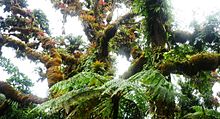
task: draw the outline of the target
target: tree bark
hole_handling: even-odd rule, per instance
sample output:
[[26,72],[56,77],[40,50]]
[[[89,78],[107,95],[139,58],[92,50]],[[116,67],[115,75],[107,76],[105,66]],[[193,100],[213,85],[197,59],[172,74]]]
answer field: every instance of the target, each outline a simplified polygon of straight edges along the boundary
[[119,106],[120,97],[116,94],[116,96],[115,94],[112,98],[113,108],[113,119],[117,119],[118,118]]
[[171,73],[185,74],[191,76],[196,75],[198,72],[203,71],[210,71],[216,69],[220,64],[220,54],[208,53],[199,53],[201,54],[196,54],[190,57],[188,60],[180,62],[179,61],[173,62],[169,62],[163,63],[158,66],[158,68],[164,76],[165,75],[169,75]]
[[10,100],[16,101],[22,104],[27,104],[31,103],[40,104],[48,100],[46,99],[48,98],[41,98],[31,94],[25,95],[27,94],[22,94],[22,93],[16,90],[11,86],[7,83],[2,81],[0,81],[0,93],[4,94],[6,97],[7,98],[12,99]]

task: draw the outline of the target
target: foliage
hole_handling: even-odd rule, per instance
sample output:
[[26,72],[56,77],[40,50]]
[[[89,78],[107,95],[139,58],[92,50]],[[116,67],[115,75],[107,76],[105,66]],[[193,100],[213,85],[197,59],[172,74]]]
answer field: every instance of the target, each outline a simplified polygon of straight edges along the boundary
[[56,37],[55,40],[59,43],[59,47],[62,49],[64,49],[67,51],[63,51],[71,54],[73,54],[78,51],[84,51],[84,48],[86,48],[85,42],[82,40],[82,36],[75,36],[72,34],[68,34],[68,35]]
[[186,119],[198,119],[196,118],[205,119],[219,119],[220,115],[220,113],[217,111],[210,109],[204,109],[204,107],[199,106],[195,106],[192,108],[196,111],[194,113],[190,113],[184,116],[183,118]]
[[176,62],[186,61],[190,55],[194,54],[193,48],[191,46],[187,45],[182,45],[175,47],[176,48],[170,50],[170,51],[163,54],[164,58],[164,61],[167,62],[167,61]]
[[[120,79],[116,79],[110,80],[107,78],[94,73],[86,72],[79,73],[68,80],[60,82],[54,85],[50,90],[52,96],[57,97],[50,100],[46,102],[34,109],[35,110],[50,111],[47,113],[52,114],[61,111],[65,111],[69,118],[76,118],[86,111],[87,115],[83,115],[84,117],[88,116],[89,117],[95,117],[101,114],[101,117],[111,117],[111,113],[112,105],[111,97],[116,95],[121,98],[120,105],[120,116],[124,118],[138,117],[143,118],[146,112],[149,111],[149,105],[146,104],[145,101],[163,100],[169,104],[173,102],[174,97],[175,93],[172,89],[172,84],[166,81],[164,77],[157,71],[150,70],[148,71],[143,71],[133,76],[127,80]],[[131,105],[131,109],[124,108]],[[97,101],[95,102],[91,100]]]
[[95,73],[89,72],[82,72],[80,73],[75,75],[69,79],[65,81],[60,82],[56,84],[52,87],[51,86],[50,91],[51,95],[57,97],[62,95],[72,90],[77,90],[82,88],[91,87],[98,87],[105,83],[108,79],[107,77],[102,76]]
[[4,72],[5,71],[12,76],[8,79],[7,80],[8,83],[15,88],[20,91],[27,94],[30,93],[30,87],[34,85],[33,84],[29,78],[24,74],[19,71],[18,67],[14,66],[9,59],[4,58],[6,57],[0,56],[0,66],[4,68]]
[[39,118],[50,119],[54,119],[59,118],[61,117],[59,113],[59,116],[58,114],[54,114],[53,116],[44,115],[43,113],[39,113],[38,111],[31,111],[32,108],[36,107],[36,105],[32,105],[32,104],[27,107],[18,103],[19,102],[10,101],[12,100],[8,100],[4,102],[6,103],[4,104],[6,104],[8,108],[2,112],[0,113],[3,115],[0,115],[0,119],[21,119],[19,118],[26,119],[34,119],[32,118],[36,119]]
[[33,9],[32,14],[35,19],[36,24],[39,24],[41,26],[39,27],[43,29],[41,30],[46,30],[44,31],[48,34],[50,34],[49,27],[49,22],[47,18],[46,17],[45,13],[41,10],[34,10]]
[[[106,103],[102,104],[103,103],[99,104],[102,99],[98,98],[100,97],[103,90],[104,89],[99,89],[100,85],[107,81],[107,78],[94,73],[88,72],[83,72],[74,76],[68,80],[60,82],[54,85],[50,90],[53,97],[58,97],[50,100],[51,101],[46,102],[34,109],[35,110],[44,110],[42,111],[48,110],[49,112],[48,113],[52,114],[60,111],[64,112],[69,116],[66,118],[73,118],[73,117],[77,118],[82,117],[82,113],[84,115],[83,117],[98,116],[100,115],[98,114],[93,114],[95,110],[99,110],[101,108],[96,108],[97,105],[101,106],[106,105]],[[98,113],[102,114],[102,112],[95,112]],[[88,115],[85,114],[85,110],[86,112]]]
[[10,109],[9,107],[6,111],[8,112],[6,113],[5,114],[0,116],[0,119],[4,119],[13,118],[15,119],[20,118],[27,119],[28,118],[28,114],[25,109],[23,110],[19,109],[19,104],[16,102],[11,101],[7,101],[8,105],[10,105]]
[[[133,26],[130,28],[127,26],[123,26],[118,30],[120,30],[110,42],[110,46],[112,50],[113,51],[119,55],[122,55],[127,57],[128,60],[130,57],[130,55],[134,45],[137,44],[135,41],[136,40],[138,36],[136,35],[139,33],[135,33],[137,28],[139,24],[137,22],[137,25]],[[131,22],[133,21],[131,20],[130,20]]]
[[191,44],[194,45],[195,45],[196,49],[201,51],[204,50],[208,51],[206,50],[212,49],[212,51],[220,52],[219,51],[219,46],[218,48],[220,36],[219,35],[219,26],[220,20],[219,22],[220,13],[218,12],[210,15],[206,18],[207,20],[206,22],[200,25],[200,27],[193,26],[195,30],[194,34],[193,32],[194,39]]
[[[194,32],[190,33],[172,28],[172,14],[169,0],[87,0],[83,1],[79,0],[51,0],[52,5],[63,14],[63,23],[65,23],[68,15],[72,16],[77,16],[81,22],[89,42],[83,41],[82,36],[75,36],[74,34],[64,35],[57,37],[50,36],[49,24],[45,14],[40,10],[31,10],[27,9],[26,0],[2,0],[0,4],[9,15],[5,17],[0,17],[0,47],[11,47],[15,49],[17,56],[26,57],[37,63],[39,61],[45,65],[45,74],[41,68],[39,72],[45,79],[47,77],[50,94],[48,100],[40,105],[25,105],[25,101],[21,103],[6,100],[7,95],[1,97],[1,103],[0,110],[4,110],[4,104],[9,104],[2,118],[67,118],[86,119],[90,118],[101,119],[121,118],[132,119],[143,119],[149,117],[156,119],[193,118],[220,118],[219,113],[215,110],[220,106],[217,98],[213,96],[212,87],[220,78],[216,68],[220,66],[219,43],[219,12],[209,17],[205,23],[200,24],[196,23],[192,25],[194,28]],[[16,88],[27,94],[32,82],[12,64],[2,56],[0,65],[12,76],[8,81]],[[127,71],[121,76],[115,76],[115,61],[112,54],[122,55],[127,57],[131,61],[131,65]],[[132,8],[132,10],[114,20],[118,9],[123,7]],[[179,80],[177,84],[170,83],[174,80]],[[24,100],[30,95],[22,95]],[[177,74],[182,74],[183,78],[177,77]],[[13,98],[20,97],[15,95]],[[31,97],[37,100],[37,97]],[[0,89],[5,91],[1,86]]]
[[[144,32],[143,33],[147,39],[147,43],[150,44],[152,43],[159,46],[164,47],[164,43],[168,41],[170,35],[169,30],[170,32],[170,25],[172,20],[171,15],[172,12],[171,12],[169,0],[158,0],[154,1],[150,0],[134,0],[134,2],[133,11],[138,13],[143,16],[144,16],[143,23],[143,27],[142,27]],[[161,37],[160,39],[154,38],[156,34],[160,34],[158,37],[162,36]]]
[[193,21],[191,26],[194,30],[193,33],[190,33],[185,31],[181,31],[177,30],[178,31],[173,31],[172,36],[172,38],[170,38],[171,42],[171,43],[175,48],[176,44],[187,44],[191,46],[189,47],[193,47],[193,51],[198,52],[209,51],[213,52],[217,52],[219,53],[219,31],[219,26],[220,20],[219,22],[220,13],[218,12],[212,14],[207,17],[205,22],[201,23],[200,24],[195,21]]
[[178,83],[181,87],[181,91],[183,95],[179,97],[179,104],[178,104],[181,109],[181,111],[180,115],[184,116],[185,115],[189,115],[194,112],[193,107],[196,106],[202,106],[203,108],[210,109],[217,109],[218,105],[219,105],[218,100],[217,98],[212,95],[213,94],[212,89],[213,83],[216,79],[211,76],[209,72],[201,72],[196,76],[192,78],[188,79],[187,77],[185,81],[179,81],[179,83]]
[[27,1],[28,0],[16,0],[17,3],[14,2],[10,0],[4,0],[0,1],[0,6],[5,5],[4,10],[4,12],[10,12],[10,7],[14,5],[14,4],[18,4],[20,7],[24,8],[28,6]]

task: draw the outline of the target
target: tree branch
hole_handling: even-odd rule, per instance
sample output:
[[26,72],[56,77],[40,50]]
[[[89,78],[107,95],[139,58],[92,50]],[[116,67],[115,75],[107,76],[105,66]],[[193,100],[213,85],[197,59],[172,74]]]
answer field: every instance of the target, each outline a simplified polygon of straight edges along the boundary
[[[185,74],[191,76],[195,75],[199,72],[204,71],[210,71],[215,69],[219,67],[220,65],[220,54],[208,53],[199,53],[201,54],[196,54],[192,56],[187,60],[183,62],[169,62],[163,63],[158,65],[157,68],[163,75],[169,75],[170,73]],[[125,72],[122,76],[122,78],[126,79],[138,72],[139,72],[143,69],[143,65],[147,63],[147,61],[146,56],[145,58],[143,53],[139,58],[135,60],[133,64],[129,67],[128,71]]]
[[127,21],[133,17],[137,15],[131,12],[129,12],[125,14],[126,15],[121,16],[111,24],[114,25],[118,25],[122,23]]
[[22,94],[21,92],[20,92],[16,90],[11,86],[7,83],[2,81],[0,81],[0,93],[3,93],[6,97],[7,98],[12,99],[10,100],[16,101],[23,104],[27,104],[31,103],[40,104],[48,100],[46,99],[48,98],[41,98],[34,95],[29,94],[31,95]]
[[190,57],[187,61],[181,62],[169,62],[163,63],[158,66],[158,69],[165,75],[169,75],[171,73],[176,73],[185,74],[191,76],[196,75],[198,72],[203,71],[208,71],[216,69],[220,64],[220,54],[208,53],[199,53],[201,54],[196,54]]
[[2,40],[0,37],[0,46],[6,45],[4,46],[10,47],[16,50],[21,50],[19,51],[25,52],[28,58],[33,61],[38,60],[39,60],[43,63],[45,64],[49,59],[50,57],[46,55],[43,55],[43,54],[31,49],[31,48],[26,45],[26,44],[19,40],[16,40],[6,35],[3,35]]
[[143,53],[139,58],[135,59],[134,63],[129,67],[128,71],[125,72],[122,76],[123,79],[127,79],[136,73],[141,71],[142,70],[145,63],[147,63],[147,60],[145,56],[144,55]]
[[94,4],[94,8],[93,9],[95,18],[99,17],[98,16],[98,11],[99,13],[98,9],[99,5],[99,0],[95,0]]
[[108,55],[108,44],[111,38],[113,38],[117,32],[119,25],[127,20],[128,20],[136,15],[134,13],[130,13],[130,12],[120,17],[115,21],[112,24],[108,25],[109,26],[105,29],[103,37],[102,37],[100,46],[101,46],[100,56],[105,57],[109,56]]
[[15,40],[11,38],[8,36],[3,36],[2,42],[1,40],[0,42],[2,43],[1,45],[7,44],[6,45],[6,46],[14,48],[16,51],[17,49],[19,50],[26,53],[27,57],[32,60],[39,60],[45,65],[47,69],[47,73],[46,73],[48,81],[48,83],[49,87],[50,87],[56,83],[64,79],[64,75],[61,71],[61,69],[60,67],[62,62],[62,58],[55,48],[53,48],[49,42],[51,42],[51,39],[46,39],[46,37],[43,37],[41,40],[44,47],[49,48],[50,54],[51,55],[44,55],[33,50],[24,43],[23,42],[19,40]]

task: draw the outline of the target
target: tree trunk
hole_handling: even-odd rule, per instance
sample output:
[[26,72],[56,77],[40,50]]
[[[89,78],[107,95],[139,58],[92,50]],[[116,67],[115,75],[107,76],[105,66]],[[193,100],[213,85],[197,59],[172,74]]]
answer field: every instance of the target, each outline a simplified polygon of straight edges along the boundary
[[113,108],[113,119],[117,119],[118,118],[119,106],[120,97],[116,94],[116,96],[115,94],[112,98]]

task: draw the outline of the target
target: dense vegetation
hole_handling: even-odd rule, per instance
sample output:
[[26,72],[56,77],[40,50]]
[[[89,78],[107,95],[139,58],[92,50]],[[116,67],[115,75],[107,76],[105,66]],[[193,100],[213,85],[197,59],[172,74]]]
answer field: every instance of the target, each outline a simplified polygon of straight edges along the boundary
[[[54,38],[50,33],[48,21],[45,14],[40,10],[30,10],[25,0],[1,0],[0,5],[8,15],[7,17],[0,16],[0,48],[7,47],[14,49],[17,58],[27,58],[36,63],[43,63],[47,71],[39,70],[40,80],[47,80],[49,89],[49,98],[42,98],[32,95],[29,88],[32,86],[31,78],[20,72],[9,60],[2,56],[0,58],[0,66],[12,76],[6,82],[0,81],[0,118],[5,119],[29,119],[36,118],[56,119],[60,118],[75,119],[140,119],[148,118],[159,119],[220,119],[220,114],[217,110],[219,103],[217,97],[213,97],[212,86],[220,79],[219,75],[220,56],[219,13],[210,15],[205,23],[199,24],[194,21],[193,26],[194,30],[192,33],[178,29],[178,30],[173,27],[172,11],[168,0],[86,0],[82,1],[78,0],[51,0],[52,5],[63,14],[63,23],[66,23],[67,16],[78,17],[82,24],[89,43],[87,46],[80,36],[75,36],[71,34],[65,34],[65,29],[63,29],[63,35]],[[122,55],[131,60],[132,64],[122,76],[116,76],[115,57],[113,54]],[[124,5],[131,10],[114,20],[115,11]],[[171,82],[173,79],[178,80],[177,85]],[[1,54],[8,51],[0,50]]]

